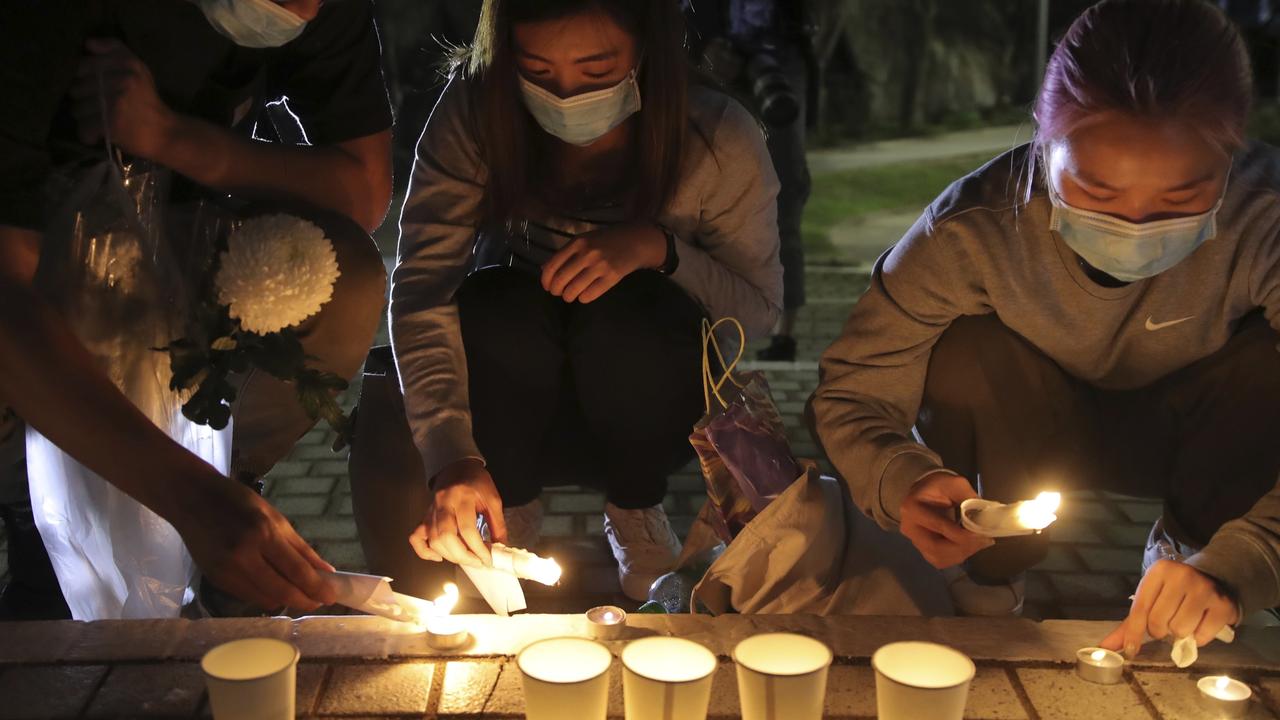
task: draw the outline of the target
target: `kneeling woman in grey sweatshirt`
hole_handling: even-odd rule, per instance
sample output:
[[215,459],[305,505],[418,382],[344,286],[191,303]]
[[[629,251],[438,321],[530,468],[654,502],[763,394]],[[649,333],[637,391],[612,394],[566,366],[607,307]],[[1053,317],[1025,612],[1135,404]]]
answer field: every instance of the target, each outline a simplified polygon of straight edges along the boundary
[[863,509],[886,527],[898,527],[936,567],[953,569],[953,595],[961,610],[980,613],[1019,608],[1018,574],[1044,557],[1046,538],[993,544],[953,523],[954,506],[978,493],[998,501],[1029,499],[1042,490],[1096,489],[1164,499],[1165,514],[1152,533],[1144,576],[1126,621],[1103,644],[1134,653],[1145,637],[1194,637],[1201,645],[1246,613],[1280,604],[1280,355],[1280,153],[1243,137],[1251,99],[1250,68],[1241,38],[1219,10],[1200,0],[1107,0],[1079,17],[1052,56],[1035,110],[1037,137],[952,185],[876,266],[870,289],[822,360],[822,381],[810,404],[817,433]]
[[562,0],[527,2],[487,1],[474,47],[463,57],[420,139],[411,185],[401,220],[401,235],[391,301],[392,338],[409,422],[432,489],[412,541],[421,558],[484,565],[490,556],[476,529],[477,514],[485,516],[496,540],[524,546],[536,542],[542,512],[538,498],[544,485],[593,483],[605,492],[605,528],[626,594],[643,600],[652,581],[670,568],[679,546],[662,508],[667,476],[693,457],[687,438],[702,409],[700,324],[704,318],[735,317],[755,336],[766,334],[778,317],[782,290],[775,202],[778,185],[759,126],[742,107],[721,93],[693,84],[682,44],[684,27],[677,0]]

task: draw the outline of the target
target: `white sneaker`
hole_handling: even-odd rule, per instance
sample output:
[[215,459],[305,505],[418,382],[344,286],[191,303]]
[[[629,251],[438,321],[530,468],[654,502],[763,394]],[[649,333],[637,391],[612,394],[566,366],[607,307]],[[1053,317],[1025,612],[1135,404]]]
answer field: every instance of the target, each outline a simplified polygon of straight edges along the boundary
[[942,570],[956,613],[961,616],[978,617],[1008,617],[1021,615],[1025,597],[1026,576],[1023,572],[1007,583],[988,585],[976,583],[959,565]]
[[640,603],[647,600],[650,587],[660,577],[672,569],[681,549],[681,544],[672,528],[662,505],[636,510],[625,510],[607,502],[604,519],[604,531],[618,565],[619,579],[624,595]]

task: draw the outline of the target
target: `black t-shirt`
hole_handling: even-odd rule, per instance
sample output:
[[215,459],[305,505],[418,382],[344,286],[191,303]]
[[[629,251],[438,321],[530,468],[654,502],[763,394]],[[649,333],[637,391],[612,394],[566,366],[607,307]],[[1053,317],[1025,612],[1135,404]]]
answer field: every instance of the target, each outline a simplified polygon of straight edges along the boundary
[[101,151],[79,144],[65,98],[89,37],[117,37],[150,68],[160,96],[173,110],[265,139],[324,145],[375,134],[391,127],[391,112],[382,75],[380,45],[373,17],[372,0],[328,0],[298,38],[279,48],[258,49],[239,47],[211,27],[196,3],[185,0],[0,0],[0,224],[40,230],[44,224],[43,187],[52,167],[78,154]]

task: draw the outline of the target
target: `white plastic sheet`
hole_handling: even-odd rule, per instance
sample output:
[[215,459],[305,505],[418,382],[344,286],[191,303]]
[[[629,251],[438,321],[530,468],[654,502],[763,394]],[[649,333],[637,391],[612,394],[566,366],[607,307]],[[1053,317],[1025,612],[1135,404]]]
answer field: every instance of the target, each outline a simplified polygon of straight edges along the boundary
[[[37,283],[38,289],[60,312],[111,381],[141,412],[173,439],[226,475],[230,466],[231,425],[219,431],[191,423],[180,413],[184,397],[169,390],[169,355],[156,351],[181,334],[190,299],[211,249],[216,219],[191,223],[180,233],[165,232],[168,172],[139,163],[121,168],[112,158],[77,173],[45,237]],[[34,517],[75,620],[176,617],[193,596],[194,563],[174,527],[70,457],[35,429],[28,428],[26,439],[28,473]]]
[[[35,430],[27,428],[27,459],[34,516],[69,608],[76,620],[163,618],[176,617],[193,596],[194,564],[175,528],[161,518],[71,458]],[[179,416],[170,432],[181,444],[225,473],[230,465],[230,426],[222,432],[191,424]]]

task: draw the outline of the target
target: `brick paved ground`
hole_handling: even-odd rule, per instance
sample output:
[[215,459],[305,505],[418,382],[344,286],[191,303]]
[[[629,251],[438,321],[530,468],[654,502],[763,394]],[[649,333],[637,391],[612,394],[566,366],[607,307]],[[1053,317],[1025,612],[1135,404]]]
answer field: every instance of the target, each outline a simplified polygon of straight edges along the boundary
[[[1109,619],[1122,617],[1138,577],[1142,546],[1151,523],[1160,513],[1160,503],[1098,493],[1081,493],[1068,498],[1054,531],[1051,554],[1028,578],[1027,616],[1041,618]],[[351,516],[351,502],[345,458],[328,450],[330,440],[322,430],[313,430],[269,476],[267,496],[296,523],[303,536],[317,545],[324,556],[339,567],[358,571],[365,567]],[[617,581],[601,527],[602,495],[579,488],[552,488],[545,493],[544,552],[557,557],[571,570],[563,587],[530,589],[530,609],[539,612],[574,612],[606,601],[631,603],[618,595]],[[802,312],[799,325],[799,357],[796,363],[747,363],[766,372],[776,400],[786,419],[794,451],[801,456],[816,457],[817,451],[801,419],[804,404],[817,382],[816,360],[840,330],[852,304],[867,286],[864,268],[810,268],[811,304]],[[666,506],[678,533],[684,533],[706,497],[695,463],[672,478]]]

